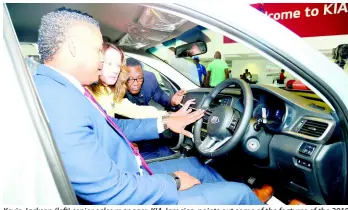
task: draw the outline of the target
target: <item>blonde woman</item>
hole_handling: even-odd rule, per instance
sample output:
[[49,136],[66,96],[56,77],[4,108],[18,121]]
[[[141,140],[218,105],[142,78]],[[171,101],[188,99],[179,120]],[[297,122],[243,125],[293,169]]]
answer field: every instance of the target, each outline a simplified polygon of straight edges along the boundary
[[140,106],[135,104],[131,102],[126,98],[124,98],[127,89],[126,84],[128,76],[127,68],[124,67],[124,54],[122,50],[114,44],[108,43],[103,43],[103,49],[104,61],[98,83],[92,85],[87,88],[91,91],[94,96],[99,103],[107,113],[109,115],[113,117],[117,114],[129,118],[155,118],[170,114],[178,116],[179,115],[184,115],[190,112],[189,105],[194,104],[193,100],[188,101],[179,111],[172,113],[167,113],[169,112],[159,110],[152,106]]

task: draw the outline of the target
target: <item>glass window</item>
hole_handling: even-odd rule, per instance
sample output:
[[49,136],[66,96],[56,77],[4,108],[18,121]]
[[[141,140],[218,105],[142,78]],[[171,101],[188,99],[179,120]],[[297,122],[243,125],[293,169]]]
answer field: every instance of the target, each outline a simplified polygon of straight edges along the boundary
[[[216,74],[220,74],[220,82],[225,79],[224,70],[226,64],[229,71],[229,78],[240,78],[251,84],[265,84],[283,88],[287,90],[298,90],[311,92],[311,90],[299,81],[296,77],[257,53],[248,48],[242,44],[229,39],[218,33],[200,26],[196,26],[196,27],[185,32],[178,37],[155,46],[149,49],[148,52],[154,55],[170,65],[197,85],[199,85],[199,75],[197,67],[192,67],[193,61],[193,57],[181,58],[176,58],[174,54],[170,49],[172,47],[176,47],[188,43],[200,40],[205,40],[207,44],[207,53],[199,55],[200,64],[204,66],[207,72],[211,71],[209,86],[215,78]],[[222,69],[214,68],[212,64],[217,59],[214,59],[216,51],[221,52]],[[321,52],[334,62],[336,61],[332,58],[332,49],[330,50],[321,50]],[[192,30],[201,31],[199,37],[197,37],[196,33],[191,33]],[[348,64],[345,64],[344,71],[348,72]]]

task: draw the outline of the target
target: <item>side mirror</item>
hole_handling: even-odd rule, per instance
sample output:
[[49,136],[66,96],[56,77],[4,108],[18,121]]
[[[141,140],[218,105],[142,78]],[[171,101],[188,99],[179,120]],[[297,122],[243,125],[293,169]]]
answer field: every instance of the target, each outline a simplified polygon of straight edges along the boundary
[[177,58],[184,57],[190,57],[206,53],[207,51],[207,46],[205,42],[201,41],[197,41],[197,42],[190,43],[179,46],[175,48],[175,54]]

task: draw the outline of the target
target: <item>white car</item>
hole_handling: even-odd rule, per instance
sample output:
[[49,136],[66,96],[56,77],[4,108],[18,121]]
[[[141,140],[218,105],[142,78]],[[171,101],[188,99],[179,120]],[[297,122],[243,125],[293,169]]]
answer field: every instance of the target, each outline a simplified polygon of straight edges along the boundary
[[[66,174],[52,135],[49,128],[49,122],[41,105],[31,75],[32,66],[25,65],[24,59],[28,54],[33,59],[38,58],[38,53],[23,50],[25,45],[35,43],[37,38],[37,31],[41,16],[61,6],[77,9],[90,14],[101,23],[102,32],[106,40],[116,41],[124,50],[127,56],[136,58],[142,62],[146,70],[154,72],[162,88],[170,95],[180,89],[189,90],[184,100],[196,98],[196,107],[210,109],[210,114],[187,128],[194,133],[194,139],[186,139],[181,136],[173,135],[178,143],[169,146],[180,155],[194,155],[218,170],[226,179],[243,181],[252,187],[266,183],[272,185],[275,190],[274,196],[286,204],[293,198],[298,198],[308,204],[348,204],[347,156],[348,146],[348,109],[347,74],[326,56],[311,47],[299,37],[275,21],[246,4],[232,4],[224,7],[212,1],[199,3],[187,1],[173,4],[3,4],[4,39],[2,65],[7,65],[3,70],[3,99],[0,109],[2,121],[3,172],[4,176],[3,198],[5,205],[77,204],[77,199]],[[312,91],[308,92],[295,92],[273,85],[272,81],[267,84],[260,82],[250,85],[239,79],[239,74],[233,79],[224,81],[214,88],[200,88],[196,72],[190,71],[192,58],[182,58],[184,64],[180,67],[170,66],[167,43],[176,38],[178,45],[177,50],[189,50],[185,41],[178,38],[197,26],[205,28],[219,34],[232,38],[288,72],[289,76],[302,82]],[[203,47],[207,44],[209,54],[209,41],[196,39],[191,42]],[[149,21],[156,21],[148,25]],[[27,61],[32,64],[34,60]]]

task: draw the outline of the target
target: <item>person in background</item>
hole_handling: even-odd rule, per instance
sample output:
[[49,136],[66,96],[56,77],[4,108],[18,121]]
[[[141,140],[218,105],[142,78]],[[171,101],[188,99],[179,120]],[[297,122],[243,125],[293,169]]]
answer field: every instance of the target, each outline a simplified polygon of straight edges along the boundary
[[285,70],[283,69],[281,69],[280,77],[279,78],[278,83],[280,84],[284,84],[284,82],[286,78],[285,74]]
[[245,69],[245,73],[243,75],[244,79],[247,83],[251,83],[251,80],[252,76],[250,72],[249,73],[248,69]]
[[195,56],[193,59],[194,63],[196,64],[198,75],[199,80],[201,88],[202,87],[204,87],[205,82],[206,84],[207,75],[206,70],[204,66],[205,65],[200,64],[200,61],[198,56]]
[[[148,71],[144,71],[140,62],[133,58],[126,58],[126,69],[128,73],[128,77],[126,83],[127,91],[125,97],[130,101],[135,104],[143,106],[148,106],[150,101],[153,100],[168,109],[176,107],[180,104],[186,92],[185,90],[180,90],[170,97],[161,89],[154,73]],[[166,146],[162,144],[168,141],[163,141],[156,139],[157,140],[142,142],[138,144],[141,151],[145,159],[150,159],[166,157],[175,153]]]
[[180,90],[173,95],[169,96],[161,89],[154,73],[148,71],[144,71],[140,62],[133,58],[126,58],[126,66],[128,73],[128,78],[126,83],[127,91],[125,96],[132,102],[138,105],[148,105],[151,99],[160,104],[164,107],[168,109],[178,106],[181,102],[186,92],[185,90]]
[[214,56],[214,60],[208,65],[208,69],[207,76],[206,84],[207,88],[209,86],[214,87],[226,79],[230,78],[229,77],[229,72],[227,63],[221,59],[221,53],[218,51],[217,51]]

